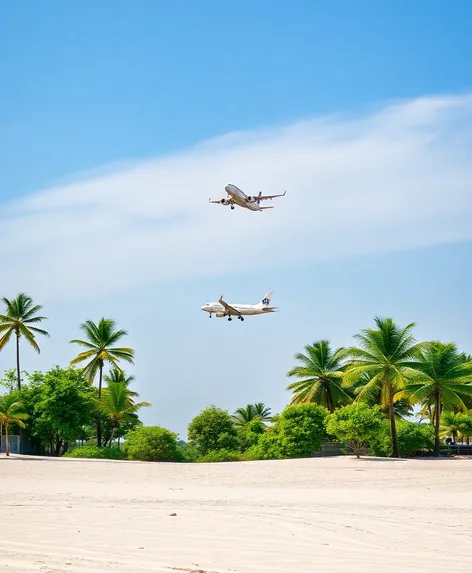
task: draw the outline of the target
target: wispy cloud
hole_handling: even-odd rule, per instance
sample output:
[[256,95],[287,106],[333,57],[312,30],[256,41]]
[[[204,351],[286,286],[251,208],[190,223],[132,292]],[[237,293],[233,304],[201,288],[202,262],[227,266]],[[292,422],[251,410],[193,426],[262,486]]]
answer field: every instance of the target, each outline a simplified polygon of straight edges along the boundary
[[[242,271],[263,266],[277,266],[357,254],[409,248],[472,238],[470,219],[472,203],[472,94],[395,102],[357,117],[333,116],[302,121],[294,125],[228,135],[199,145],[180,154],[111,170],[24,197],[14,203],[0,205],[0,280],[2,292],[11,294],[33,283],[35,297],[77,299],[171,279]],[[289,191],[285,197],[272,202],[276,209],[260,213],[208,204],[209,197],[222,199],[226,182],[235,183],[248,193]]]

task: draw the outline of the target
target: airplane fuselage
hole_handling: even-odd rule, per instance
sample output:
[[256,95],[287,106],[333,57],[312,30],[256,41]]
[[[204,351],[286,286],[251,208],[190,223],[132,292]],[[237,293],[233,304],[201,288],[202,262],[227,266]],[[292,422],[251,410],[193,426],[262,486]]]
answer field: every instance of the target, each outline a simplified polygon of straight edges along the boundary
[[[239,206],[254,211],[261,211],[260,206],[257,202],[257,197],[249,197],[241,190],[236,186],[232,184],[225,185],[225,191],[227,192],[228,196],[232,198],[233,202]],[[247,200],[251,198],[253,200]]]
[[[273,312],[271,308],[265,307],[261,308],[260,306],[256,305],[233,304],[231,305],[240,315],[248,315],[265,314],[269,312]],[[201,307],[201,309],[211,314],[228,316],[229,314],[227,309],[225,309],[223,305],[217,302],[210,302]]]

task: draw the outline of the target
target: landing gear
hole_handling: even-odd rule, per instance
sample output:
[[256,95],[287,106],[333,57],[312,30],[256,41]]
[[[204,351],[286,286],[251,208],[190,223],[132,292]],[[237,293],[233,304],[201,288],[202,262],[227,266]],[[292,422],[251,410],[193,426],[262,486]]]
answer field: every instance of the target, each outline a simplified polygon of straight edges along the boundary
[[231,321],[232,319],[230,315],[228,318],[228,321]]
[[212,313],[209,313],[209,318],[213,317],[212,316]]
[[231,209],[233,210],[235,208],[234,205],[231,205]]
[[238,315],[238,319],[241,319],[239,320],[244,321],[244,318],[240,315]]

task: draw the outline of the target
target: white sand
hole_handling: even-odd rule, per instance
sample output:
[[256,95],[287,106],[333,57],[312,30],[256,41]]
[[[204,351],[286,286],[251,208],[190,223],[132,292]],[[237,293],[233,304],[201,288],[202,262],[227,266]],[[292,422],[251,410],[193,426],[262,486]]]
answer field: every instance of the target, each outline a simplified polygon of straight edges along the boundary
[[357,461],[351,457],[223,464],[163,464],[15,457],[7,460],[3,455],[0,460],[1,512],[0,551],[0,571],[4,573],[53,572],[123,573],[218,572],[257,573],[370,572],[453,572],[472,571],[472,460],[401,460],[369,459]]

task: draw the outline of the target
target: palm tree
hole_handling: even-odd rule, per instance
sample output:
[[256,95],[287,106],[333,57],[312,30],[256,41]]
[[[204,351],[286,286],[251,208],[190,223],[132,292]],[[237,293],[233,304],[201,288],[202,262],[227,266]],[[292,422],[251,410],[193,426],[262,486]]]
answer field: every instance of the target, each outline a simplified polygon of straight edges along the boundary
[[[6,456],[9,456],[8,437],[8,429],[10,423],[15,423],[21,428],[25,427],[23,420],[27,419],[29,416],[24,410],[23,405],[19,400],[15,392],[9,394],[0,398],[0,427],[5,426],[6,444],[5,448]],[[1,442],[1,431],[0,433],[0,444]]]
[[[136,378],[132,375],[127,376],[124,371],[116,367],[114,367],[108,374],[104,375],[103,379],[108,385],[118,383],[124,384],[128,388],[130,383]],[[130,396],[138,397],[139,395],[137,392],[129,390]]]
[[450,409],[454,407],[466,412],[467,408],[460,395],[472,396],[472,386],[466,385],[472,382],[472,362],[465,361],[465,357],[458,354],[456,345],[452,343],[444,344],[437,341],[433,341],[424,345],[418,354],[418,363],[416,367],[417,372],[413,373],[402,391],[396,394],[395,399],[407,398],[413,403],[427,404],[431,407],[435,431],[435,438],[434,455],[439,457],[440,443],[440,419],[443,408]]
[[[86,350],[80,354],[70,362],[70,366],[87,361],[88,362],[83,369],[85,374],[92,385],[98,371],[99,376],[98,393],[98,399],[101,400],[102,391],[103,371],[104,364],[107,362],[115,368],[120,369],[118,363],[122,359],[134,364],[134,350],[126,347],[113,347],[122,338],[128,334],[125,330],[115,330],[116,325],[114,320],[110,319],[101,318],[97,326],[93,321],[89,320],[81,324],[81,328],[84,332],[88,340],[74,340],[70,341],[86,348]],[[100,417],[97,420],[97,445],[101,447],[101,428]]]
[[35,339],[35,334],[40,334],[49,337],[49,332],[30,325],[35,324],[47,319],[42,316],[36,316],[43,306],[33,304],[32,298],[21,292],[15,299],[11,300],[4,297],[2,299],[6,306],[6,313],[0,316],[0,334],[4,333],[0,338],[0,352],[9,341],[14,332],[16,339],[17,384],[19,391],[21,388],[20,357],[20,338],[23,336],[36,351],[40,354],[40,349]]
[[448,436],[452,435],[454,442],[456,442],[457,435],[461,432],[462,422],[462,417],[460,413],[456,413],[451,410],[447,410],[442,412],[440,419],[440,432],[441,436]]
[[110,384],[104,389],[102,407],[105,414],[109,417],[113,424],[110,439],[110,447],[116,431],[121,423],[128,421],[132,419],[132,415],[136,413],[140,408],[152,405],[147,402],[134,403],[128,389],[124,383],[117,382]]
[[265,426],[267,422],[271,422],[271,410],[264,403],[260,402],[255,404],[249,404],[244,408],[238,408],[232,417],[236,427],[243,427],[253,420],[258,420]]
[[127,376],[124,371],[119,368],[115,367],[108,372],[103,378],[108,384],[113,383],[123,383],[127,388],[131,382],[135,379],[133,375]]
[[344,349],[340,348],[333,352],[330,347],[329,342],[322,339],[304,347],[306,354],[299,353],[295,354],[295,359],[301,362],[301,365],[293,368],[287,373],[287,377],[296,377],[301,379],[288,385],[286,390],[292,390],[293,394],[290,404],[298,404],[310,402],[315,402],[324,406],[332,413],[337,406],[349,403],[351,399],[341,386],[344,368],[343,355]]
[[422,344],[416,344],[411,332],[415,324],[411,323],[402,329],[397,326],[391,318],[383,319],[375,317],[376,329],[365,329],[353,337],[360,342],[361,348],[353,347],[346,349],[345,354],[350,357],[344,377],[344,385],[348,387],[353,385],[365,376],[367,381],[357,396],[356,401],[371,402],[380,388],[381,405],[382,409],[388,409],[390,421],[393,456],[399,458],[394,408],[395,394],[403,387],[406,376],[414,372],[418,363],[416,356]]
[[[408,399],[404,398],[400,398],[394,402],[394,413],[395,417],[402,420],[406,419],[412,415],[414,410]],[[370,393],[368,398],[364,402],[370,406],[381,405],[381,410],[383,415],[389,417],[389,408],[387,404],[382,407],[381,388],[377,387]],[[350,389],[353,399],[355,399],[362,390],[365,385],[371,381],[372,375],[364,374],[361,378],[354,383]]]

